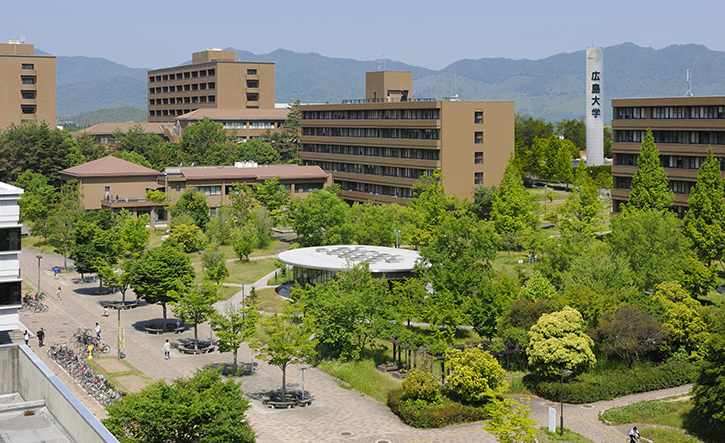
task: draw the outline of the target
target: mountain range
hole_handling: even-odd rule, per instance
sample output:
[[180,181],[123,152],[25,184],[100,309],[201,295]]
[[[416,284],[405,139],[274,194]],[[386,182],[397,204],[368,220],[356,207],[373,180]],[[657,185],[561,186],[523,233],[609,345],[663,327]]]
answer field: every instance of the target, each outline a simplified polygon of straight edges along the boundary
[[[554,55],[540,60],[516,60],[501,58],[466,59],[458,61],[438,71],[390,60],[370,61],[326,57],[316,53],[301,53],[280,49],[267,54],[257,54],[237,49],[238,60],[276,62],[276,101],[284,103],[299,99],[304,103],[339,102],[344,99],[364,97],[365,72],[382,69],[411,71],[413,76],[413,98],[429,97],[439,99],[457,94],[460,100],[514,101],[516,112],[555,121],[565,118],[583,118],[585,110],[585,50]],[[610,98],[681,96],[687,91],[686,70],[692,70],[692,91],[696,96],[725,95],[725,52],[712,50],[697,44],[675,45],[658,50],[626,43],[604,48],[604,68],[602,76],[605,121],[611,121]],[[146,109],[147,69],[127,67],[102,58],[57,56],[57,116],[62,117],[97,109],[127,106]]]

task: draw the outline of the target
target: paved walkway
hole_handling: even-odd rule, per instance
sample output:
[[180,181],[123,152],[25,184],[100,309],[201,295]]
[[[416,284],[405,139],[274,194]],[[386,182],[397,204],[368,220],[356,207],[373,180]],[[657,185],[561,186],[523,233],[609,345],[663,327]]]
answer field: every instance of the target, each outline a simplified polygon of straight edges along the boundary
[[[352,441],[372,443],[382,439],[394,443],[435,442],[447,443],[496,442],[495,438],[484,431],[481,422],[434,430],[422,430],[411,428],[401,422],[385,405],[353,391],[340,388],[332,377],[316,369],[305,371],[305,388],[315,400],[310,407],[287,410],[272,410],[265,407],[257,400],[252,401],[252,408],[247,414],[260,443],[285,442],[337,442]],[[79,274],[64,272],[58,280],[54,279],[52,269],[55,265],[62,266],[63,257],[52,254],[41,254],[41,288],[49,295],[50,310],[44,313],[21,313],[21,320],[30,331],[35,332],[41,327],[45,328],[47,345],[66,341],[79,326],[92,328],[98,321],[102,329],[102,336],[116,351],[117,311],[109,311],[109,317],[103,317],[102,303],[121,300],[121,294],[97,295],[98,283],[77,283]],[[163,344],[168,338],[174,349],[193,340],[193,330],[189,327],[181,334],[150,335],[143,332],[143,327],[160,321],[163,309],[159,306],[142,303],[138,308],[122,311],[120,324],[126,328],[126,360],[154,379],[170,381],[177,378],[190,376],[196,369],[208,364],[218,365],[231,364],[233,355],[217,353],[191,356],[172,351],[172,360],[164,361]],[[659,393],[649,393],[594,405],[590,408],[565,405],[565,426],[598,442],[623,442],[625,434],[616,428],[603,425],[596,419],[599,410],[653,396],[672,395]],[[254,374],[240,378],[243,389],[253,400],[281,387],[281,371],[260,361]],[[31,340],[31,347],[47,365],[98,418],[105,418],[105,410],[89,396],[46,355],[48,347],[38,349],[37,340]],[[35,250],[23,249],[20,257],[22,277],[33,287],[37,284],[38,263]],[[303,366],[293,365],[287,368],[288,389],[301,389]],[[540,426],[547,426],[548,406],[545,400],[534,398],[531,403]],[[239,362],[249,364],[254,356],[245,344],[239,351]],[[198,326],[200,340],[208,340],[211,327],[206,323]],[[266,280],[271,274],[253,284],[258,288],[266,287]],[[64,300],[56,301],[54,295],[60,285]],[[241,292],[233,297],[236,302],[241,300]],[[127,299],[136,297],[129,289]],[[353,437],[343,436],[349,432],[354,433]],[[169,308],[169,319],[175,319]]]

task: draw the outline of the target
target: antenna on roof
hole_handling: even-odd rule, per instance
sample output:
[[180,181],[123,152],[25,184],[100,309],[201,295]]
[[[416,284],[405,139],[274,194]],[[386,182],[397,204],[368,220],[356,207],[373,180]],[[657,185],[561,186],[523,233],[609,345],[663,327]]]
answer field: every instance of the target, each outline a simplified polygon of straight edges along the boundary
[[688,67],[687,71],[687,75],[686,79],[688,84],[688,89],[684,96],[686,97],[689,96],[693,96],[692,92],[691,83],[691,71]]

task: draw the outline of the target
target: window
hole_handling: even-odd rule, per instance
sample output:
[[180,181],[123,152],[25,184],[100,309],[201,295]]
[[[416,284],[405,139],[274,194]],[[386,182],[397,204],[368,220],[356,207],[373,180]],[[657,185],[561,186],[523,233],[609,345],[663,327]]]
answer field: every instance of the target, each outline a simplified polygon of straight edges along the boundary
[[198,90],[198,84],[192,84],[191,87],[191,89],[195,91]]
[[25,70],[34,70],[34,64],[22,64],[22,69]]
[[177,72],[176,77],[177,80],[181,80],[183,78],[183,74],[182,73],[178,73]]
[[247,80],[247,88],[258,88],[259,86],[259,81],[257,80]]
[[190,72],[184,72],[184,79],[189,79],[191,76]]
[[190,97],[184,97],[184,103],[190,103],[191,101]]
[[155,92],[155,88],[149,88],[149,94],[154,94]]
[[645,135],[645,131],[617,131],[616,138],[618,142],[642,142]]
[[699,131],[697,132],[691,132],[690,141],[691,144],[725,144],[725,132],[703,131]]
[[168,75],[163,75],[162,77],[163,81],[168,81]]
[[190,91],[191,89],[191,85],[187,84],[185,85],[184,86],[184,90],[186,91]]
[[198,76],[198,71],[194,71],[191,73],[191,77],[193,78],[197,78]]
[[474,164],[483,164],[483,152],[475,152],[474,155]]
[[348,132],[349,137],[361,137],[363,136],[363,132],[362,128],[350,128]]
[[209,76],[214,76],[215,74],[215,69],[210,69],[207,71]]
[[653,131],[653,134],[655,143],[684,143],[684,131]]
[[255,93],[248,93],[246,96],[247,101],[258,101],[259,99],[259,95]]
[[345,119],[345,111],[333,111],[332,114],[332,119]]
[[199,84],[199,89],[204,90],[208,89],[207,88],[207,87],[206,83],[203,83]]
[[677,194],[685,194],[689,193],[690,184],[691,183],[682,181],[672,180],[673,181],[669,181],[669,187],[671,191]]
[[482,185],[483,183],[483,173],[481,172],[476,172],[474,175],[474,184],[477,185]]
[[684,107],[652,107],[652,119],[684,119]]
[[15,281],[13,282],[6,282],[0,283],[0,306],[19,305],[21,304],[21,281]]
[[169,89],[170,92],[175,92],[176,88],[175,86],[170,86]]
[[638,154],[617,154],[617,164],[619,165],[632,166],[636,166],[637,164],[638,158]]
[[343,137],[347,136],[347,128],[332,128],[332,136],[335,137]]
[[162,90],[161,87],[157,87],[156,89],[156,93],[161,93]]
[[150,82],[155,82],[155,77],[151,76],[150,78],[149,76],[149,82],[152,83]]
[[622,119],[646,119],[646,112],[644,107],[624,107],[622,108],[617,108],[617,118]]
[[398,129],[387,128],[382,130],[382,134],[383,138],[398,138]]
[[24,91],[20,94],[22,95],[22,99],[35,99],[35,92],[31,91]]
[[407,109],[402,111],[402,119],[420,119],[420,110],[413,110]]
[[422,119],[438,119],[440,118],[440,114],[439,109],[425,109],[423,110],[422,111]]
[[421,131],[421,138],[427,140],[438,140],[439,138],[440,130],[438,129],[425,129]]
[[208,89],[215,89],[215,82],[210,82],[206,85],[208,85]]
[[36,78],[34,77],[21,77],[22,83],[23,84],[27,84],[32,85],[36,83]]
[[415,149],[404,148],[401,152],[401,156],[402,158],[411,159],[418,159],[418,151],[419,150]]
[[348,149],[348,154],[353,155],[361,155],[363,154],[363,150],[362,147],[358,146],[350,146]]
[[620,188],[627,189],[631,188],[632,177],[616,177],[616,188]]
[[380,133],[379,129],[375,128],[366,128],[365,131],[365,137],[371,137],[376,138],[380,137]]
[[683,157],[681,156],[672,156],[664,155],[660,157],[660,163],[661,167],[666,168],[684,168]]
[[176,184],[175,187],[176,192],[179,192],[180,190],[180,184]]
[[207,75],[207,71],[206,70],[203,70],[199,71],[200,78],[201,77],[205,77]]
[[724,107],[722,106],[694,106],[691,107],[690,118],[695,119],[721,119],[725,118]]
[[247,75],[257,75],[257,70],[255,69],[248,69],[247,71]]
[[383,156],[386,157],[398,157],[398,148],[384,148],[383,151]]
[[35,114],[36,112],[36,108],[33,106],[23,106],[21,108],[22,110],[22,114]]
[[156,81],[159,82],[161,81],[161,75],[157,75],[156,77]]
[[0,252],[17,251],[21,249],[20,241],[21,235],[21,228],[10,228],[0,229]]
[[690,169],[699,169],[705,162],[706,161],[706,157],[690,157]]
[[272,122],[256,121],[252,121],[254,122],[250,122],[250,129],[274,129],[274,123]]
[[481,111],[475,111],[474,116],[474,123],[477,124],[482,124],[483,122],[483,112]]
[[380,156],[380,149],[377,147],[365,147],[365,155],[368,156]]
[[348,115],[347,118],[350,119],[362,119],[363,117],[363,112],[361,111],[348,111]]
[[333,154],[345,154],[345,146],[337,145],[332,145],[331,149]]
[[381,175],[381,167],[376,165],[365,165],[365,174],[376,175]]
[[246,123],[244,122],[224,122],[223,125],[224,129],[245,129],[246,127]]
[[217,195],[221,195],[221,186],[201,186],[197,188],[200,193],[207,196]]
[[474,143],[477,144],[482,144],[483,142],[483,132],[475,132],[474,135]]
[[205,96],[200,96],[200,103],[206,103],[207,101],[207,97]]
[[440,152],[437,150],[421,150],[422,155],[422,159],[427,160],[436,160],[436,161],[440,159]]
[[215,102],[215,96],[208,96],[208,102]]
[[382,172],[384,176],[395,177],[399,176],[398,175],[398,168],[396,167],[391,167],[385,166],[387,167],[383,167],[383,171]]
[[365,119],[381,119],[382,114],[380,110],[367,110],[369,111],[365,111]]

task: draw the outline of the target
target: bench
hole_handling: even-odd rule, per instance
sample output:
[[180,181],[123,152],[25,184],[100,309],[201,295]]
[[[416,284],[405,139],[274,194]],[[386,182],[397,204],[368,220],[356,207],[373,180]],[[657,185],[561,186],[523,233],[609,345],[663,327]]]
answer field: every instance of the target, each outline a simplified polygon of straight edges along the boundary
[[270,400],[265,403],[265,404],[271,408],[277,409],[281,408],[290,409],[298,403],[295,401],[278,401]]
[[307,398],[298,400],[297,403],[298,406],[305,407],[311,404],[313,400],[311,397],[309,397]]
[[183,346],[179,346],[178,348],[179,352],[186,354],[193,354],[195,355],[208,353],[214,351],[215,347],[211,346],[206,347],[197,349],[189,348]]

